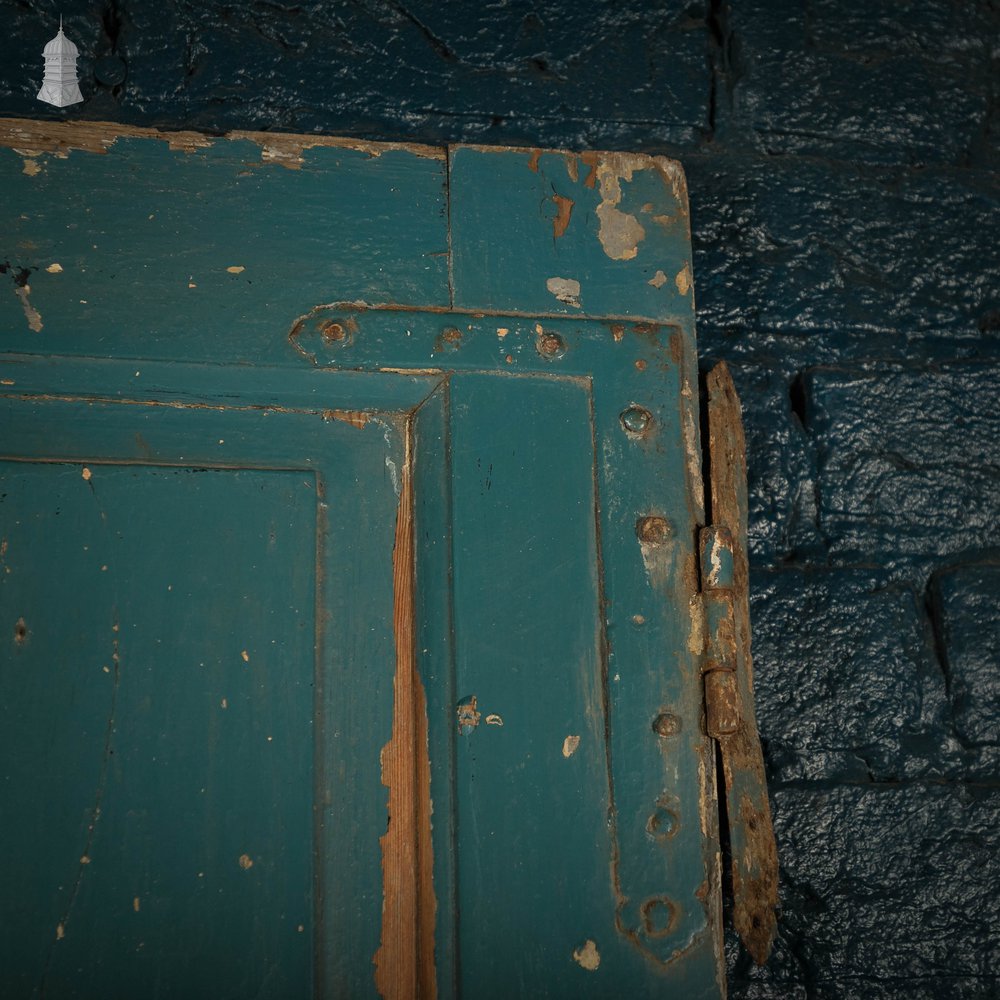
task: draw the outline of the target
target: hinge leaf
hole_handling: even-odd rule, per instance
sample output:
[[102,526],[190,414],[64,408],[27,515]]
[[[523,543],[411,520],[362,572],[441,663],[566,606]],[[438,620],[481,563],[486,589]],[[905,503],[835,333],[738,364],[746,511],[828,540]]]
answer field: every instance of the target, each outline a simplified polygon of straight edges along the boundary
[[705,678],[707,728],[720,747],[724,777],[731,856],[734,927],[758,965],[767,960],[775,936],[778,899],[777,856],[767,792],[764,764],[754,710],[748,587],[746,461],[740,402],[726,364],[720,361],[707,376],[708,495],[711,525],[702,532],[702,577],[708,627]]

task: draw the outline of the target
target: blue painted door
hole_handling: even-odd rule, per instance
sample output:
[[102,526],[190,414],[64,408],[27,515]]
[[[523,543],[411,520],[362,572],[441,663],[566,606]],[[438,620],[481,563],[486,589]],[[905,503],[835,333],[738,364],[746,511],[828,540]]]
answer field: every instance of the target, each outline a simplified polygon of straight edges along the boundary
[[118,136],[113,129],[8,122],[0,132],[5,188],[3,265],[0,620],[6,624],[0,698],[5,857],[0,975],[4,996],[448,997],[723,996],[716,746],[722,747],[729,800],[748,791],[766,814],[720,707],[735,657],[725,651],[740,604],[705,598],[698,539],[705,522],[686,192],[678,165],[651,157],[379,146],[313,137]]

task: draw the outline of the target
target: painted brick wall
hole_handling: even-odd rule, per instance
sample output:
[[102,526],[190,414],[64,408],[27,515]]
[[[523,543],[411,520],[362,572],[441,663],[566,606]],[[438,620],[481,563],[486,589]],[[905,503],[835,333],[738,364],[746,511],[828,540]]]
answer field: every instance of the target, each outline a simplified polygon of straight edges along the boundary
[[[759,971],[730,943],[732,996],[752,1000],[994,997],[1000,994],[1000,155],[1000,8],[990,0],[873,0],[739,0],[705,3],[557,0],[468,3],[419,0],[188,2],[0,0],[0,115],[99,119],[206,130],[270,128],[383,138],[631,149],[675,155],[685,163],[692,198],[700,338],[704,362],[727,358],[743,398],[749,445],[753,606],[760,723],[766,747],[781,861],[783,909],[775,954]],[[42,48],[61,13],[79,47],[86,104],[62,114],[35,102]]]

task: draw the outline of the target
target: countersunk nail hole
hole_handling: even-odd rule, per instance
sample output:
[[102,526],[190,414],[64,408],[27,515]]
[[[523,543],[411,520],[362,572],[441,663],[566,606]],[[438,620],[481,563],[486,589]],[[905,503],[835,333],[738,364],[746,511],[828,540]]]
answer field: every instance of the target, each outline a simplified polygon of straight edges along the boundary
[[636,532],[640,541],[652,545],[659,545],[665,543],[670,535],[670,526],[665,518],[658,516],[646,516],[639,519],[636,525]]
[[320,331],[324,341],[328,344],[343,342],[347,339],[347,332],[342,324],[335,321],[329,320],[323,322],[320,326]]
[[664,937],[672,931],[676,921],[677,913],[675,904],[664,896],[645,901],[640,908],[642,918],[646,934],[651,937]]

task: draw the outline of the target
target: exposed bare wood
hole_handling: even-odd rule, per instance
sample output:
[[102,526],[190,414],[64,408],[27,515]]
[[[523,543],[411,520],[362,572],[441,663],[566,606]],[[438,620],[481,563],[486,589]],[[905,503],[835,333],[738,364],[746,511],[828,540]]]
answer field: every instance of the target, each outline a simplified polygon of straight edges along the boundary
[[[189,152],[212,145],[221,139],[193,131],[168,131],[109,122],[57,122],[10,118],[0,120],[0,146],[11,147],[27,157],[49,152],[64,156],[72,149],[104,154],[119,138],[145,138],[167,141],[169,148]],[[301,167],[303,150],[320,147],[350,149],[376,157],[390,151],[403,150],[418,156],[442,160],[446,156],[444,148],[411,143],[381,143],[338,137],[270,132],[232,131],[220,138],[227,140],[246,140],[261,147],[263,162],[280,164],[294,169]]]
[[384,1000],[433,1000],[437,993],[434,960],[434,927],[436,908],[432,877],[430,776],[425,695],[415,662],[415,579],[413,525],[412,425],[408,425],[393,556],[394,578],[394,632],[396,651],[396,671],[394,681],[394,713],[391,738],[381,752],[382,780],[389,790],[389,825],[380,840],[383,858],[383,911],[382,940],[374,959],[376,987]]

